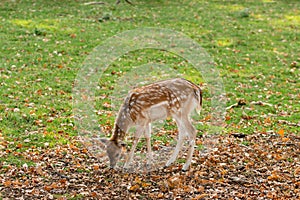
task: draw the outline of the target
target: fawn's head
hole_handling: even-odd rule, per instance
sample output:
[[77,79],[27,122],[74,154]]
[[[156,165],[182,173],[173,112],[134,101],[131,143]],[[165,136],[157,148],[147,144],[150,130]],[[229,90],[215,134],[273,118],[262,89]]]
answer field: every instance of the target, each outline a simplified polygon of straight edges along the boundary
[[114,168],[116,165],[116,164],[121,157],[122,155],[122,150],[124,146],[124,144],[119,144],[115,141],[104,138],[101,138],[100,141],[105,144],[106,148],[106,152],[108,157],[109,157],[110,164],[110,168]]

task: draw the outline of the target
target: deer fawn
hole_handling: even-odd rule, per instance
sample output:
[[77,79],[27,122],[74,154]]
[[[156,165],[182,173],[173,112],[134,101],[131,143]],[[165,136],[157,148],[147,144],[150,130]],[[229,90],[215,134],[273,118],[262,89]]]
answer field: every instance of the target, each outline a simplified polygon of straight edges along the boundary
[[187,137],[189,141],[189,146],[186,163],[183,166],[182,170],[187,170],[191,162],[194,149],[196,134],[196,130],[192,125],[189,116],[194,109],[200,110],[202,103],[202,93],[200,88],[191,82],[181,78],[172,79],[158,82],[149,85],[137,88],[130,91],[119,111],[115,124],[114,131],[110,139],[102,138],[99,140],[106,145],[106,151],[110,161],[110,167],[114,168],[121,155],[121,150],[123,145],[122,141],[123,141],[127,132],[132,126],[136,126],[136,131],[134,135],[134,141],[128,157],[123,168],[128,168],[132,160],[134,152],[140,137],[143,133],[145,135],[147,147],[147,166],[151,166],[152,159],[151,144],[150,140],[151,134],[151,122],[160,119],[165,119],[168,117],[175,119],[179,132],[177,145],[169,160],[167,161],[166,166],[171,165],[176,159],[183,145],[184,139]]

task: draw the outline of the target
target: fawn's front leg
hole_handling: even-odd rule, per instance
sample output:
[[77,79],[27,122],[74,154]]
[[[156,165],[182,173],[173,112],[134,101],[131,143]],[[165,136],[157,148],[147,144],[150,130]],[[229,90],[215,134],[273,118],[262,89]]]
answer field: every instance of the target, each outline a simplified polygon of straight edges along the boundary
[[130,164],[132,163],[133,155],[134,157],[134,152],[138,143],[142,133],[143,133],[144,129],[145,128],[138,126],[140,127],[136,127],[136,131],[134,136],[135,138],[133,144],[129,153],[129,157],[128,155],[126,162],[124,166],[125,169],[128,169]]
[[179,153],[182,148],[184,140],[186,136],[185,133],[186,135],[185,127],[181,124],[183,123],[179,121],[181,120],[176,120],[176,121],[178,128],[179,133],[178,138],[177,144],[173,153],[168,161],[167,160],[166,167],[167,167],[171,165],[176,159]]

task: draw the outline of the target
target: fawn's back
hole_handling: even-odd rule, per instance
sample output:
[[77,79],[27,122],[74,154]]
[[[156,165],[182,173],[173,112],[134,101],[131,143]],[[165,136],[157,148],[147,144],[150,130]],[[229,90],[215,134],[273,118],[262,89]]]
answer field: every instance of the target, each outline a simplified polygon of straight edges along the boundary
[[154,121],[160,119],[164,119],[169,116],[174,117],[174,115],[178,117],[183,116],[190,114],[192,110],[196,108],[200,108],[202,103],[201,98],[201,91],[199,87],[192,83],[184,79],[177,78],[174,79],[158,82],[145,86],[134,89],[130,92],[125,101],[123,107],[123,111],[127,112],[128,115],[135,124],[143,120],[150,121]]

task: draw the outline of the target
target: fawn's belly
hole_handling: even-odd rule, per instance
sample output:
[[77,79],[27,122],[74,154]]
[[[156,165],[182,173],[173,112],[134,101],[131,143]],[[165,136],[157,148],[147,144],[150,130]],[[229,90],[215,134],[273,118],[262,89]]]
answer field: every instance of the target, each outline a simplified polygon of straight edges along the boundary
[[168,108],[168,103],[166,102],[161,102],[161,103],[151,106],[148,111],[148,115],[152,122],[153,121],[154,121],[167,118],[169,116],[169,112],[167,106]]

